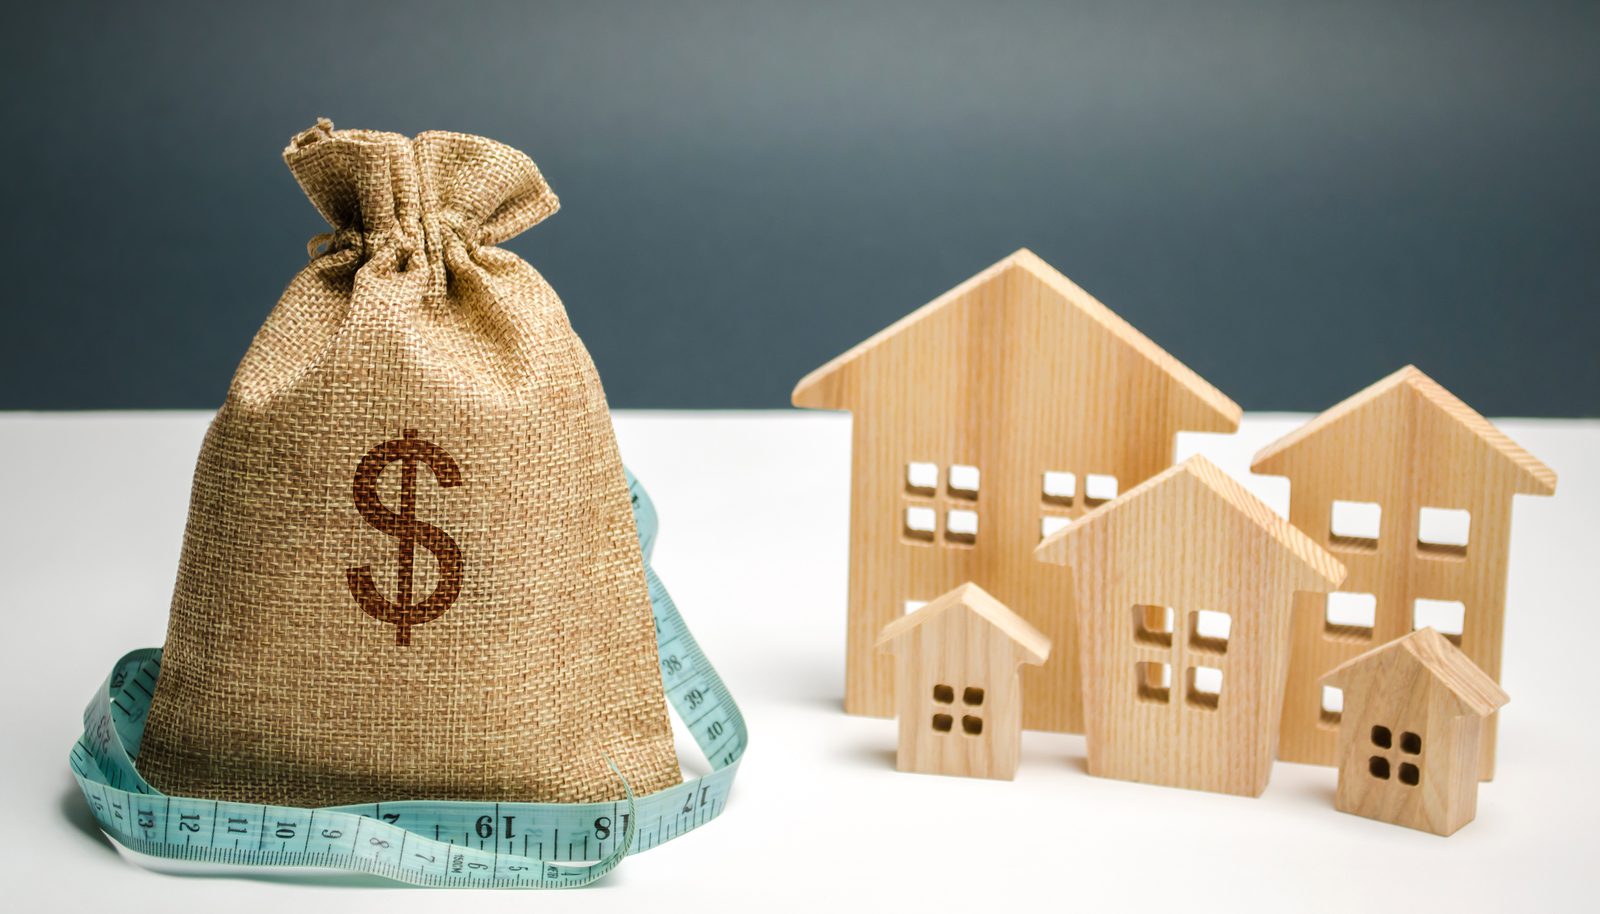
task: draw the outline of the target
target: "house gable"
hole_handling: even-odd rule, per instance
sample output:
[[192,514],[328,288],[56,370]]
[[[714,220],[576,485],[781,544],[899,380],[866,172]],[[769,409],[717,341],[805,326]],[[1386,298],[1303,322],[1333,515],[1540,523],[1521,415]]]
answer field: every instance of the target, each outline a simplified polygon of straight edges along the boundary
[[1038,630],[975,584],[967,583],[955,589],[922,607],[895,620],[884,628],[877,641],[879,650],[891,647],[918,628],[941,620],[950,612],[968,612],[982,619],[990,627],[1015,645],[1019,662],[1042,665],[1050,651],[1050,643]]
[[[1348,460],[1350,440],[1357,438],[1369,444],[1363,454],[1384,439],[1403,450],[1456,455],[1477,454],[1477,464],[1505,474],[1513,492],[1548,496],[1554,493],[1557,475],[1467,405],[1415,367],[1408,365],[1329,409],[1295,431],[1260,451],[1252,463],[1252,473],[1289,476],[1298,461],[1317,461],[1319,452],[1327,454],[1322,460]],[[1417,437],[1393,435],[1400,416],[1414,416]]]
[[[858,411],[904,398],[934,397],[958,401],[960,392],[970,390],[968,374],[1017,369],[997,346],[1005,340],[1016,340],[1031,363],[1021,373],[1041,385],[1030,394],[1045,403],[1114,404],[1123,411],[1148,407],[1169,416],[1174,428],[1227,433],[1236,430],[1241,414],[1239,406],[1029,250],[1020,250],[976,275],[807,375],[795,388],[791,401],[798,407]],[[1009,318],[1002,327],[996,320],[1001,313]]]
[[[1099,507],[1042,542],[1035,551],[1037,559],[1072,566],[1088,563],[1092,558],[1131,566],[1158,564],[1193,551],[1189,533],[1194,530],[1224,529],[1236,547],[1256,551],[1265,549],[1269,561],[1282,565],[1297,589],[1324,591],[1339,584],[1346,570],[1333,556],[1202,456],[1196,456],[1140,484],[1120,498]],[[1187,583],[1202,591],[1225,592],[1236,585],[1219,574],[1216,579]]]
[[1353,680],[1363,675],[1381,674],[1395,663],[1425,670],[1433,682],[1453,697],[1458,713],[1475,715],[1480,718],[1488,717],[1510,700],[1508,694],[1461,651],[1433,628],[1426,628],[1366,652],[1336,667],[1322,677],[1323,684],[1346,689]]

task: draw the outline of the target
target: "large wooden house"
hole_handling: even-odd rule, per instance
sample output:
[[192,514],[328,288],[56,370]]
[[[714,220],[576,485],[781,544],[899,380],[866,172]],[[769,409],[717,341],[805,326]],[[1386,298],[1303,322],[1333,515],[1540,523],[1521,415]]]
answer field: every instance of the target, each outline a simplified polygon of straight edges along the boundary
[[1082,729],[1079,660],[1069,577],[1065,569],[1035,561],[1032,552],[1046,534],[1172,465],[1177,431],[1232,432],[1241,416],[1237,405],[1034,254],[1025,249],[1009,256],[809,374],[792,393],[796,406],[854,413],[845,707],[849,713],[888,716],[895,711],[893,665],[873,648],[880,631],[898,616],[970,580],[1042,631],[1055,648],[1044,666],[1024,670],[1024,728],[1075,732]]
[[[1500,677],[1512,500],[1514,494],[1553,495],[1556,474],[1500,432],[1484,418],[1416,368],[1409,365],[1333,407],[1256,455],[1254,473],[1287,476],[1291,483],[1289,520],[1335,554],[1350,572],[1338,593],[1297,596],[1279,756],[1286,761],[1333,765],[1343,696],[1320,680],[1327,671],[1371,649],[1428,626],[1437,629],[1497,683]],[[1484,722],[1480,776],[1492,778],[1497,717]]]
[[1293,597],[1300,591],[1324,592],[1337,586],[1346,573],[1336,559],[1203,457],[1194,457],[1160,474],[1045,540],[1036,550],[1043,561],[1066,565],[1074,582],[1082,663],[1089,773],[1100,776],[1257,797],[1268,783],[1278,735]]

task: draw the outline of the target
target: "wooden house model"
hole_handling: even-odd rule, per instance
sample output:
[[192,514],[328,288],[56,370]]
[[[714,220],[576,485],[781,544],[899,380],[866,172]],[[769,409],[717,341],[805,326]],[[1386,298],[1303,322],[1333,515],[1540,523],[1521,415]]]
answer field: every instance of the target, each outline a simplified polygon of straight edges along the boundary
[[[1512,499],[1513,494],[1552,495],[1556,474],[1414,366],[1407,366],[1337,405],[1257,454],[1251,471],[1290,478],[1290,521],[1332,552],[1350,571],[1337,593],[1297,596],[1279,758],[1302,763],[1333,764],[1340,713],[1339,692],[1321,682],[1324,673],[1373,647],[1427,626],[1437,628],[1496,682],[1500,675]],[[1493,777],[1496,720],[1485,722],[1480,776]]]
[[1344,691],[1344,708],[1337,734],[1335,757],[1339,772],[1336,805],[1339,810],[1443,835],[1449,835],[1475,818],[1479,764],[1486,723],[1509,699],[1499,686],[1447,638],[1426,627],[1349,660],[1326,675],[1323,681]]
[[957,588],[909,614],[898,617],[883,629],[877,646],[894,657],[899,731],[897,768],[902,771],[1013,779],[1019,758],[1022,708],[1020,665],[1044,663],[1050,651],[1050,642],[1036,629],[973,583]]
[[1292,599],[1298,591],[1328,591],[1345,576],[1340,562],[1204,458],[1195,457],[1160,474],[1053,535],[1037,548],[1040,559],[1068,566],[1076,590],[1089,772],[1100,776],[1252,796],[1265,790],[1275,753],[1287,664]]
[[916,606],[969,581],[980,585],[1039,629],[1055,647],[1047,664],[1024,672],[1024,727],[1074,733],[1082,728],[1079,660],[1068,576],[1062,568],[1033,561],[1032,552],[1046,534],[1171,465],[1177,431],[1232,432],[1238,427],[1240,407],[1038,257],[1023,249],[997,263],[814,371],[792,393],[796,406],[854,413],[845,707],[848,713],[888,716],[894,709],[894,676],[887,657],[875,655],[874,642],[885,626]]

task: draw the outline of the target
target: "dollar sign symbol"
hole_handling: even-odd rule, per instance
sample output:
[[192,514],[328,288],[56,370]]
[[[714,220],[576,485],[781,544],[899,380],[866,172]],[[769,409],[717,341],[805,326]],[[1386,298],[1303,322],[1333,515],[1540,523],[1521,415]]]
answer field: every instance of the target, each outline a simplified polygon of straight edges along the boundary
[[[361,459],[354,477],[353,494],[357,509],[370,526],[399,540],[399,556],[396,600],[391,603],[378,591],[369,565],[346,570],[349,587],[361,609],[370,616],[396,626],[396,645],[409,646],[412,627],[431,622],[443,614],[458,597],[462,584],[462,558],[459,546],[442,530],[416,518],[417,462],[423,462],[431,469],[440,487],[449,488],[462,485],[460,469],[450,455],[433,443],[418,437],[416,429],[405,429],[402,438],[390,440],[373,448]],[[432,553],[438,563],[440,581],[431,595],[421,602],[413,603],[413,580],[415,548],[419,544]],[[388,464],[402,461],[400,510],[397,514],[383,505],[377,491],[378,481]]]

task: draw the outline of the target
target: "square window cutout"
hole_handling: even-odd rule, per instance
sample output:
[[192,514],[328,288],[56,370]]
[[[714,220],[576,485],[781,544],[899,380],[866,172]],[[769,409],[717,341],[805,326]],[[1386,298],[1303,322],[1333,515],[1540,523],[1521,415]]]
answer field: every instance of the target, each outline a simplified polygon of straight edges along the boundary
[[1223,680],[1223,671],[1218,668],[1205,666],[1189,667],[1187,674],[1186,700],[1190,706],[1214,710],[1218,707]]
[[933,495],[938,487],[939,470],[938,466],[932,463],[918,462],[907,463],[906,478],[906,487],[908,492],[921,495]]
[[966,509],[950,509],[946,515],[945,537],[947,541],[969,545],[975,542],[978,531],[978,514],[974,511]]
[[1376,598],[1374,594],[1335,591],[1327,594],[1324,630],[1325,635],[1336,638],[1370,640],[1373,636],[1376,614]]
[[1330,541],[1332,545],[1348,549],[1375,550],[1381,524],[1381,508],[1377,503],[1334,500],[1332,504],[1330,523]]
[[1071,524],[1071,519],[1067,517],[1055,516],[1047,515],[1041,518],[1041,540],[1047,538],[1054,533],[1065,528]]
[[1116,498],[1118,494],[1118,481],[1115,476],[1103,474],[1087,474],[1085,478],[1084,493],[1086,503],[1090,505],[1097,505]]
[[1459,601],[1424,599],[1417,599],[1414,604],[1413,615],[1413,631],[1429,627],[1433,628],[1457,646],[1461,645],[1464,628],[1465,605]]
[[1133,609],[1134,638],[1137,643],[1161,647],[1171,647],[1175,621],[1175,614],[1173,608],[1154,605],[1135,605]]
[[1453,557],[1465,557],[1470,531],[1470,514],[1467,510],[1423,507],[1419,513],[1418,538],[1418,549],[1425,554]]
[[1135,664],[1135,671],[1138,697],[1143,700],[1159,703],[1166,703],[1170,702],[1171,678],[1171,666],[1166,663],[1140,661]]
[[1326,685],[1322,687],[1319,714],[1319,722],[1326,726],[1337,726],[1341,720],[1344,702],[1342,689]]
[[1231,630],[1231,616],[1226,613],[1208,610],[1198,610],[1190,613],[1189,622],[1190,646],[1194,649],[1219,653],[1226,653]]
[[907,538],[920,541],[929,542],[933,540],[938,516],[932,507],[913,506],[905,509],[903,532]]
[[1071,505],[1076,494],[1076,476],[1071,472],[1048,471],[1043,474],[1042,496],[1044,501],[1055,504],[1066,505]]
[[968,499],[976,499],[978,494],[980,474],[978,468],[968,465],[955,464],[949,468],[948,485],[952,496]]

